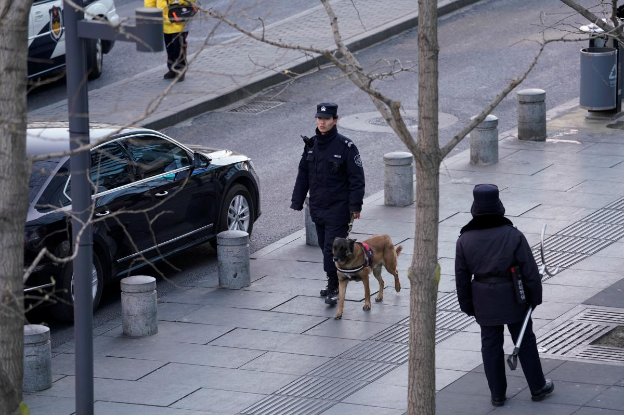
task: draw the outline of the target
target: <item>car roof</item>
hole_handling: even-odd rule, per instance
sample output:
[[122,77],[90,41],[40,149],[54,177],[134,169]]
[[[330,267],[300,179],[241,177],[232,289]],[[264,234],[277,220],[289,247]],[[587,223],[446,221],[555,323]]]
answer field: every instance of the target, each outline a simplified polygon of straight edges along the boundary
[[[43,123],[29,123],[27,126],[27,131],[26,152],[27,156],[36,156],[48,154],[68,152],[70,150],[69,127],[68,122],[47,122]],[[90,139],[92,143],[104,139],[107,141],[124,134],[142,131],[152,133],[156,133],[155,131],[147,129],[134,127],[123,127],[107,124],[90,123]]]

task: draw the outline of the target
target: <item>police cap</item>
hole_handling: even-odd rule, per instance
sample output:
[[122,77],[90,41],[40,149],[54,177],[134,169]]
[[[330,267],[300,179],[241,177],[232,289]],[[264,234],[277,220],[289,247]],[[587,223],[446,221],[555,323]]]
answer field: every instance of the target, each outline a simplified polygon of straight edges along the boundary
[[333,103],[321,103],[317,105],[316,119],[317,118],[330,118],[334,117],[335,118],[337,117],[337,113],[338,105]]

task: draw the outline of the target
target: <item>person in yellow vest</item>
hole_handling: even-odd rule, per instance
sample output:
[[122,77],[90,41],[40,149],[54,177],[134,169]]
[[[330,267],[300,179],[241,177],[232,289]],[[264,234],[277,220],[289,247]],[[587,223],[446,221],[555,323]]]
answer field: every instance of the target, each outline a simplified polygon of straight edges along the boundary
[[185,30],[185,22],[177,22],[169,20],[169,6],[177,5],[186,6],[197,0],[144,0],[145,7],[155,7],[163,10],[163,24],[164,38],[167,54],[167,60],[168,72],[164,74],[163,79],[172,79],[178,77],[178,82],[184,81],[185,74],[184,71],[187,65],[187,43],[188,31]]

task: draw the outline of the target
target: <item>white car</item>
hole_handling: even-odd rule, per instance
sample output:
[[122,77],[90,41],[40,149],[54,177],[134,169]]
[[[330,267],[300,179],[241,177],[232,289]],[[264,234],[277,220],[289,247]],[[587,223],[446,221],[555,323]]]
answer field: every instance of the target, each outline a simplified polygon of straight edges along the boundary
[[[65,38],[63,4],[63,0],[35,0],[31,8],[29,21],[28,60],[28,78],[38,77],[48,72],[62,68],[65,64]],[[87,68],[89,72],[89,79],[96,79],[101,75],[103,64],[103,54],[108,52],[112,49],[114,42],[99,40],[86,40],[86,46]],[[84,0],[85,14],[85,19],[97,18],[109,21],[114,24],[118,24],[119,18],[113,0]]]

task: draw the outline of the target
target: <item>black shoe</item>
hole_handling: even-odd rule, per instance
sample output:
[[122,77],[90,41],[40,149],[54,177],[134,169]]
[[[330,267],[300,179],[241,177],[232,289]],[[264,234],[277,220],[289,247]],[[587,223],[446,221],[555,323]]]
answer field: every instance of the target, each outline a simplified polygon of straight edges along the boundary
[[172,79],[176,77],[176,72],[169,70],[163,77],[163,79]]
[[329,284],[327,283],[325,288],[320,290],[320,296],[322,297],[326,297],[328,293],[329,289]]
[[542,388],[535,392],[531,392],[531,399],[534,401],[539,401],[554,391],[554,384],[552,380],[548,379],[546,379],[546,383],[545,384]]
[[491,397],[491,402],[493,406],[495,406],[499,407],[504,406],[506,399],[506,397],[499,398]]
[[325,300],[325,303],[329,305],[336,305],[338,301],[338,290],[334,288],[329,288],[328,291],[327,296]]
[[181,74],[183,75],[180,75],[177,81],[178,82],[183,82],[185,78],[185,74]]

